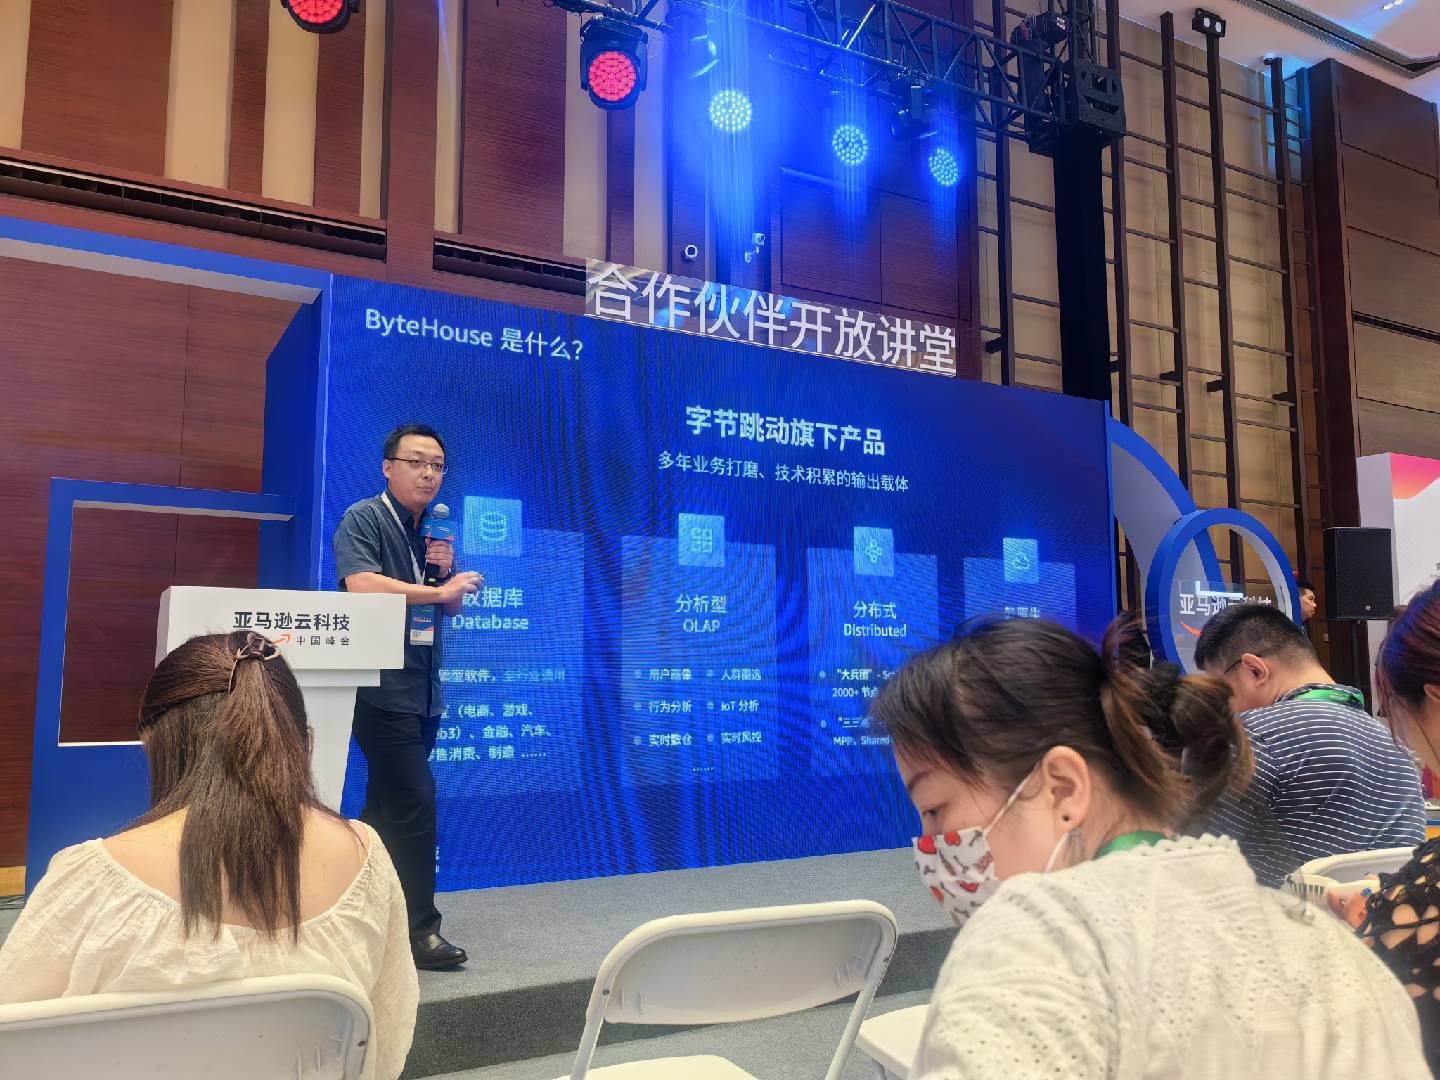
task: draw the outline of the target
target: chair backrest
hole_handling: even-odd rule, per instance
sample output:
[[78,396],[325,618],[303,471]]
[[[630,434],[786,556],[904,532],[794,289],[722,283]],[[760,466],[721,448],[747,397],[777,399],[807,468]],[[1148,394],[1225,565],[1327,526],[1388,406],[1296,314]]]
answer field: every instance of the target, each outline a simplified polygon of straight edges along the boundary
[[349,1080],[362,1076],[372,1025],[370,1005],[358,987],[337,978],[317,975],[243,979],[160,993],[109,993],[0,1006],[0,1075],[55,1080],[139,1077],[157,1080],[302,1080]]
[[1285,891],[1316,904],[1324,903],[1327,894],[1333,891],[1348,892],[1360,887],[1363,879],[1373,875],[1397,873],[1414,855],[1414,848],[1402,847],[1363,851],[1319,858],[1306,863],[1286,877],[1281,886]]
[[891,911],[872,901],[844,901],[675,916],[650,921],[621,939],[601,964],[587,1012],[587,1025],[573,1077],[584,1077],[603,1022],[679,1025],[727,1023],[777,1016],[827,1004],[858,993],[859,997],[837,1059],[836,1076],[894,952],[898,929]]

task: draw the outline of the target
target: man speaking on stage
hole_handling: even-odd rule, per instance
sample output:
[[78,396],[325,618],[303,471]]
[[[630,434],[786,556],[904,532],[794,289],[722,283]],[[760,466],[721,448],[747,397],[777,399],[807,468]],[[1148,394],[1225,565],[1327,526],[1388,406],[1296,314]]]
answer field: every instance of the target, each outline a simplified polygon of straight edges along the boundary
[[478,572],[455,571],[453,541],[432,536],[424,514],[439,492],[446,468],[444,446],[438,434],[426,425],[412,424],[394,429],[384,441],[381,468],[387,482],[385,490],[348,508],[332,540],[340,589],[357,593],[399,593],[407,598],[404,669],[381,671],[379,687],[361,687],[357,692],[353,733],[368,763],[368,781],[362,819],[379,833],[397,870],[407,901],[412,951],[417,967],[432,970],[452,968],[466,962],[466,952],[439,935],[441,916],[434,904],[437,832],[434,778],[428,766],[442,712],[440,611],[449,616],[460,613],[465,595],[476,592],[484,580]]

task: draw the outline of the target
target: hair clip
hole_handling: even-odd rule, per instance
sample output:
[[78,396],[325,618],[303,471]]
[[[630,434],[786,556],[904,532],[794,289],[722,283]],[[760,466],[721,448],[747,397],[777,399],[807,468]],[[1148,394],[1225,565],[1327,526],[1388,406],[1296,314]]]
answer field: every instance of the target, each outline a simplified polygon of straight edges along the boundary
[[247,636],[245,643],[235,651],[229,678],[227,692],[233,692],[238,665],[242,660],[253,659],[264,662],[279,658],[281,654],[277,645],[264,636],[251,631]]

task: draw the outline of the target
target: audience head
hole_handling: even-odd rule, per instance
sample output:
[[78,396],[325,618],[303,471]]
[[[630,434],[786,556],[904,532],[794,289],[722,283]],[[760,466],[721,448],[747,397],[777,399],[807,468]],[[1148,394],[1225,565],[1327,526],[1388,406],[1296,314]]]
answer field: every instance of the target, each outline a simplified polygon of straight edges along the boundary
[[1306,579],[1300,578],[1297,582],[1300,602],[1302,623],[1307,623],[1315,616],[1317,608],[1315,589],[1313,583]]
[[1440,771],[1440,701],[1440,581],[1421,592],[1397,614],[1376,660],[1377,688],[1382,711],[1398,734],[1418,753],[1432,770]]
[[1099,650],[1066,628],[1040,620],[988,618],[968,623],[953,640],[909,660],[874,700],[871,715],[890,733],[898,766],[927,837],[990,825],[996,878],[1050,868],[1069,839],[1068,864],[1089,858],[1113,835],[1138,828],[1170,829],[1185,825],[1249,770],[1249,745],[1230,710],[1226,688],[1214,679],[1183,677],[1173,664],[1144,669],[1133,662],[1133,623],[1116,621]]
[[1243,712],[1272,704],[1289,691],[1310,682],[1330,682],[1330,676],[1320,666],[1314,648],[1304,630],[1276,606],[1250,603],[1230,606],[1208,620],[1196,645],[1195,662],[1207,675],[1223,679],[1230,687],[1236,712]]
[[181,905],[187,933],[203,925],[218,929],[226,899],[243,910],[255,926],[273,935],[280,926],[298,929],[300,908],[298,871],[306,808],[318,808],[309,762],[309,732],[302,695],[292,672],[274,644],[255,633],[238,632],[193,638],[164,657],[148,682],[140,708],[139,735],[149,760],[152,805],[142,824],[185,812],[180,848]]

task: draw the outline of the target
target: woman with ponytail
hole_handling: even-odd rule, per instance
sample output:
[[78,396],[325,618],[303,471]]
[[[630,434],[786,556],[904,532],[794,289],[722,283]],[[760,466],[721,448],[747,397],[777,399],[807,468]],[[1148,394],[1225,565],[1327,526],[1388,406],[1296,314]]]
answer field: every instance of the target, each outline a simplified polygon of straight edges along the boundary
[[394,869],[379,839],[367,825],[342,819],[317,801],[309,765],[309,730],[302,696],[293,674],[273,644],[257,634],[236,633],[195,638],[165,656],[150,679],[139,711],[139,735],[151,768],[151,809],[125,832],[57,853],[0,952],[0,1004],[113,991],[165,990],[245,977],[287,974],[328,974],[353,982],[370,997],[375,1021],[364,1075],[389,1080],[399,1075],[411,1044],[418,997],[404,898]]
[[1039,621],[986,619],[965,626],[954,640],[910,660],[876,698],[871,715],[890,734],[898,769],[921,819],[914,853],[922,883],[961,927],[935,987],[912,1080],[1249,1077],[1344,1078],[1365,1074],[1427,1079],[1413,1010],[1398,982],[1336,921],[1258,883],[1235,844],[1225,838],[1184,836],[1184,829],[1221,794],[1247,781],[1251,754],[1222,682],[1134,663],[1133,627],[1117,622],[1098,650],[1061,626]]

